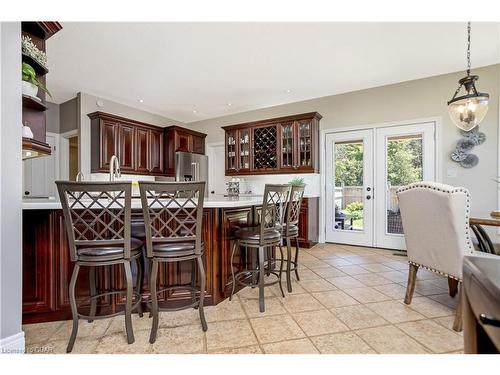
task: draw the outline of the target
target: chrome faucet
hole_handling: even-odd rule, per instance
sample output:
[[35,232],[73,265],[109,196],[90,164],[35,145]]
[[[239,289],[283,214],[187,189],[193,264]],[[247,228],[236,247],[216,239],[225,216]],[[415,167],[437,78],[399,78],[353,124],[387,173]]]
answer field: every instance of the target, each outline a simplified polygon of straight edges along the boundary
[[84,174],[80,171],[79,171],[76,176],[76,181],[80,182],[83,181],[84,181]]
[[116,179],[114,178],[119,178],[121,177],[121,173],[119,160],[117,156],[116,155],[112,155],[110,159],[109,165],[109,169],[110,181],[112,182]]

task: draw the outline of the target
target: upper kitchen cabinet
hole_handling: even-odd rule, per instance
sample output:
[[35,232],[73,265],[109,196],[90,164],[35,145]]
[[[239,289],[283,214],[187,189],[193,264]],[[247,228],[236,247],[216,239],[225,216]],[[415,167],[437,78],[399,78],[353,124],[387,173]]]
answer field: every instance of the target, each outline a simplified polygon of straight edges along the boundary
[[116,155],[119,159],[122,172],[132,174],[161,176],[175,176],[175,152],[180,151],[204,154],[205,150],[205,134],[174,126],[164,128],[101,112],[95,112],[88,115],[91,120],[91,172],[109,173],[109,161],[112,155]]
[[170,126],[165,129],[165,144],[166,154],[165,165],[165,173],[168,175],[175,175],[175,153],[179,151],[192,153],[205,154],[205,142],[206,134],[187,129],[177,126]]
[[120,162],[121,171],[125,173],[160,175],[164,174],[163,128],[158,127],[109,114],[100,112],[95,112],[88,115],[91,120],[91,166],[92,172],[109,172],[109,161],[112,155],[116,155]]
[[225,134],[226,175],[293,173],[319,173],[319,122],[322,116],[316,112],[296,115],[228,126],[223,127]]

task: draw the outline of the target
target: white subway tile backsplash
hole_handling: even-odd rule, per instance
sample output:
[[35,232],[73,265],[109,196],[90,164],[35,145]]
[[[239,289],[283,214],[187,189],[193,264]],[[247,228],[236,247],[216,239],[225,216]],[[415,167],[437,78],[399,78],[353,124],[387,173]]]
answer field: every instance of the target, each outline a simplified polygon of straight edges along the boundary
[[[312,197],[320,197],[320,174],[278,174],[276,175],[260,175],[242,176],[238,177],[240,180],[240,193],[245,193],[249,191],[254,195],[262,195],[264,191],[264,187],[266,183],[271,184],[286,184],[296,177],[303,177],[306,185],[305,196]],[[230,181],[232,177],[226,177],[226,181]]]

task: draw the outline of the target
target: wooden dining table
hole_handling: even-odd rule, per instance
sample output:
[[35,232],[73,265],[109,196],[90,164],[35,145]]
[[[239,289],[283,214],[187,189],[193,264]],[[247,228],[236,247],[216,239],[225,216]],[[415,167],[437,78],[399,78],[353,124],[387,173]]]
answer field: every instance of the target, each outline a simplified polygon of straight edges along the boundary
[[500,217],[492,216],[488,214],[471,217],[469,220],[469,225],[471,229],[474,233],[478,241],[478,246],[481,251],[493,254],[500,255],[500,249],[496,249],[490,237],[483,227],[484,226],[489,226],[500,227]]

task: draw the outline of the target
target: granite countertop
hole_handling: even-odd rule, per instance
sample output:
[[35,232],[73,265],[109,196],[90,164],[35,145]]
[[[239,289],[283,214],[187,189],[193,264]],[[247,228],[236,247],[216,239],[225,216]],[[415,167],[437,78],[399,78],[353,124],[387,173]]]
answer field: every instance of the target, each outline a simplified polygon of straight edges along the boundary
[[[260,205],[262,204],[263,196],[241,196],[236,198],[232,197],[226,197],[222,195],[213,195],[204,198],[204,208],[233,208]],[[38,209],[42,210],[46,209],[53,210],[62,209],[61,203],[57,200],[48,198],[42,198],[36,199],[24,199],[22,206],[23,210],[34,210]],[[132,209],[141,209],[142,207],[141,202],[139,198],[132,198]]]

